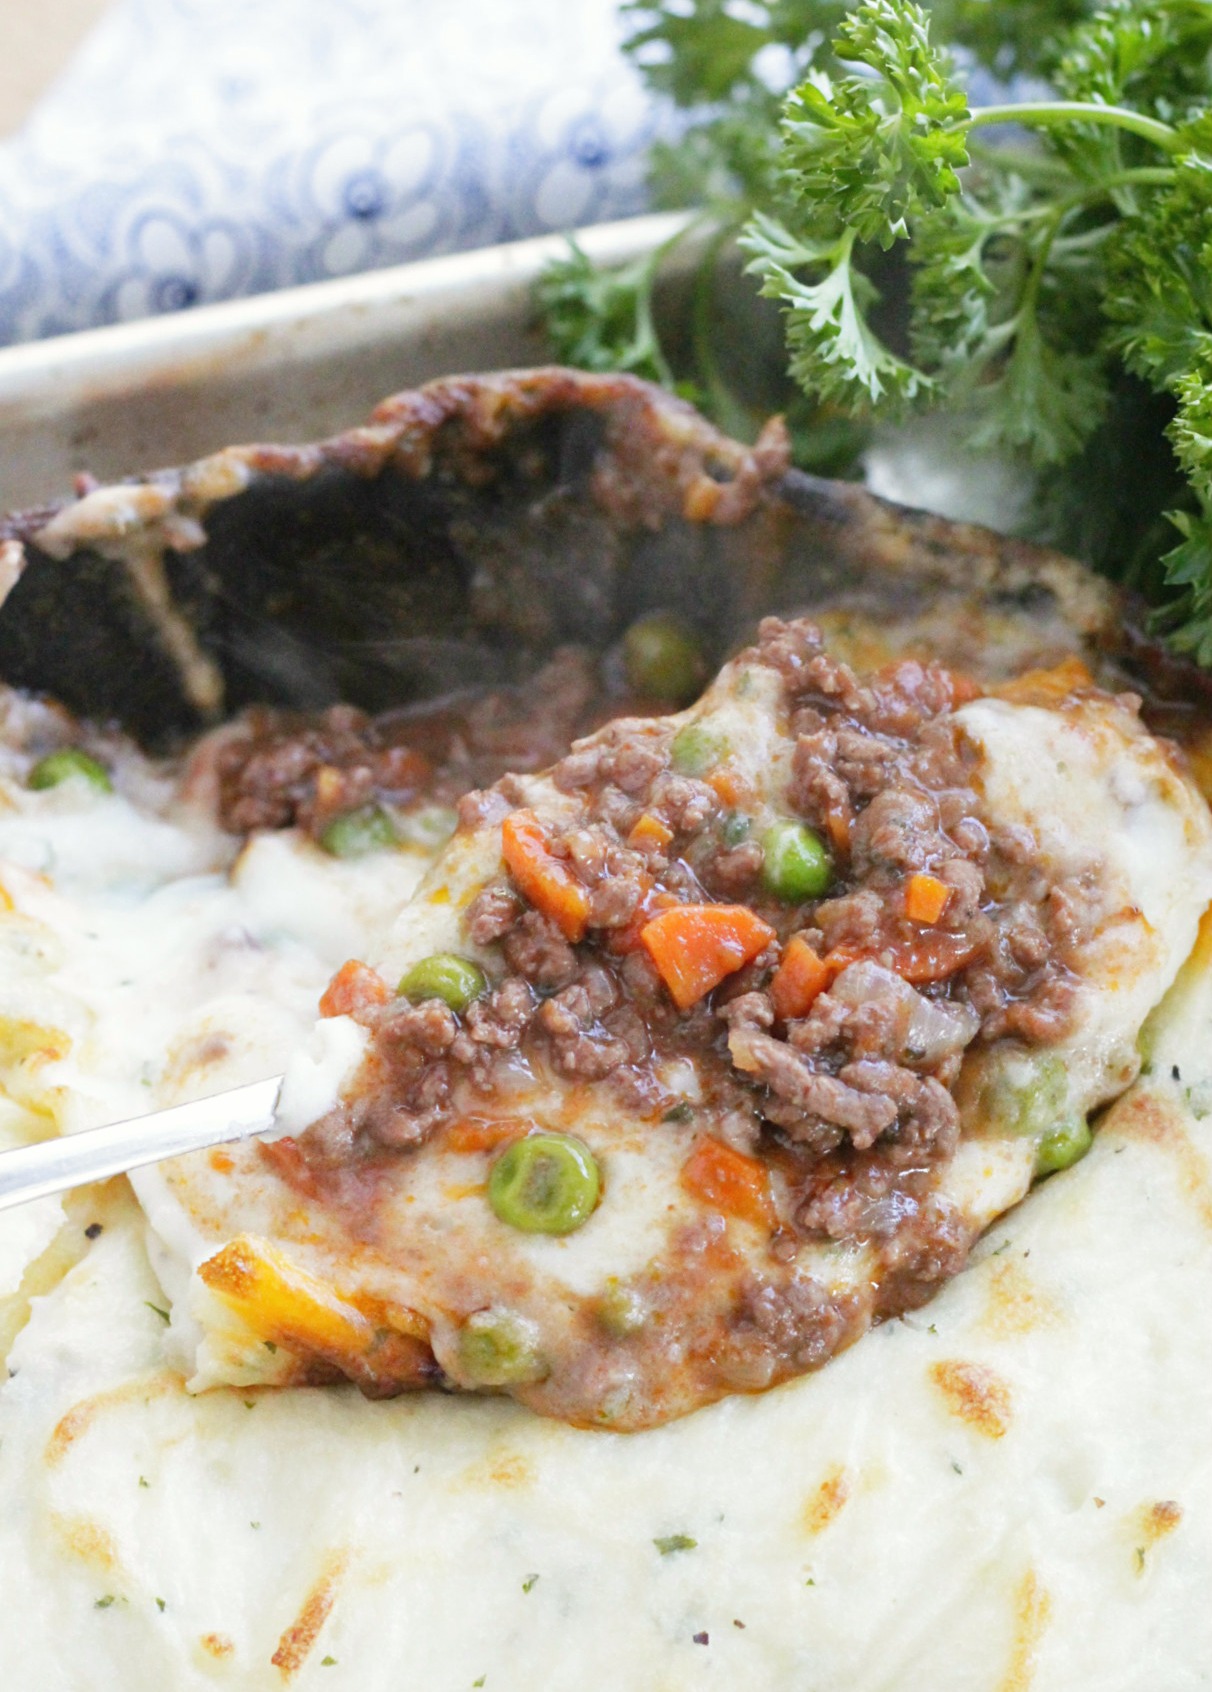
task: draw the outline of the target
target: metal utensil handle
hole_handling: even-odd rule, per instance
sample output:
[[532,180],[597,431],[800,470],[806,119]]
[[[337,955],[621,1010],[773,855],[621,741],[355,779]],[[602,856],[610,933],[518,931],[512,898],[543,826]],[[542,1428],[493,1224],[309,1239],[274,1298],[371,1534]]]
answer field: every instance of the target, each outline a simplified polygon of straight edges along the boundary
[[161,1111],[0,1153],[0,1209],[126,1172],[134,1168],[189,1152],[255,1135],[272,1127],[282,1077],[277,1076]]

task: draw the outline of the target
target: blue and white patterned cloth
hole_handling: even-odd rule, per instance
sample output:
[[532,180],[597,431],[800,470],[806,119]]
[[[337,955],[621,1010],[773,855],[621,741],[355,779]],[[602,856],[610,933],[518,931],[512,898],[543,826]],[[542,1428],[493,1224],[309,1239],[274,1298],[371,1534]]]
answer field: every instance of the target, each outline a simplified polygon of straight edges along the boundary
[[118,0],[17,138],[0,145],[0,345],[638,213],[644,209],[643,155],[662,119],[621,54],[617,0]]

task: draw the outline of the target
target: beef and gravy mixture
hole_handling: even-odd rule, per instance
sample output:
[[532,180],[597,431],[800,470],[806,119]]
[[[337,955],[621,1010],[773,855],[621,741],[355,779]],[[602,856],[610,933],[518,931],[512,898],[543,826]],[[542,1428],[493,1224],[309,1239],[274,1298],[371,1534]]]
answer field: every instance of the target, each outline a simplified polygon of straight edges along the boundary
[[[377,1395],[429,1383],[506,1390],[565,1420],[624,1428],[650,1425],[729,1392],[761,1389],[822,1362],[876,1321],[916,1306],[962,1267],[978,1232],[1038,1176],[1072,1164],[1090,1145],[1089,1114],[1136,1073],[1135,1026],[1091,1037],[1108,971],[1170,969],[1084,790],[1115,791],[1185,808],[1184,780],[1139,724],[1136,699],[1106,695],[1073,663],[993,691],[941,666],[904,659],[862,676],[830,653],[813,623],[768,621],[691,710],[662,716],[602,682],[584,653],[564,651],[529,689],[468,697],[371,720],[341,706],[310,722],[254,713],[196,755],[229,831],[303,830],[327,854],[369,860],[424,837],[437,862],[378,949],[346,961],[320,1000],[322,1022],[345,1032],[327,1106],[237,1159],[219,1206],[240,1238],[199,1264],[202,1282],[256,1326],[257,1238],[278,1237],[291,1206],[324,1218],[325,1254],[371,1253],[368,1286],[396,1341],[354,1354],[286,1335],[306,1380],[346,1373]],[[1032,814],[1029,783],[1072,761],[1066,780],[1085,820]]]

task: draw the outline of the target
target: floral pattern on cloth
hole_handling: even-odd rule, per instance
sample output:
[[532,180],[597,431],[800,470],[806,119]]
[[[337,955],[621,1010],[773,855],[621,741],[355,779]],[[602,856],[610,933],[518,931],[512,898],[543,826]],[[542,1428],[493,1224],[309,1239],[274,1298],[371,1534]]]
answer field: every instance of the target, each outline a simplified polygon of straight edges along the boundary
[[616,0],[256,0],[118,0],[17,137],[0,146],[0,344],[46,336],[635,214],[645,209],[644,154],[655,133],[667,125],[621,52]]

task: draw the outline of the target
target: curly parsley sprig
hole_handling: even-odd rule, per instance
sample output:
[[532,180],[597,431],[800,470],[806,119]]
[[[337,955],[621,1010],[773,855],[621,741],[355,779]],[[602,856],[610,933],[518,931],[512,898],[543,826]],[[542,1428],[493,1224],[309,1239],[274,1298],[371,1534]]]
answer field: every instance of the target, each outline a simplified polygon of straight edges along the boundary
[[[1020,450],[1039,470],[1067,466],[1085,453],[1108,418],[1125,371],[1174,404],[1168,431],[1185,483],[1173,519],[1183,539],[1161,561],[1171,596],[1161,616],[1174,644],[1212,665],[1212,80],[1212,6],[1201,0],[1116,0],[1059,40],[1050,74],[1055,98],[970,109],[947,53],[931,40],[927,13],[912,0],[863,0],[839,27],[831,52],[847,70],[839,79],[811,70],[782,112],[778,212],[755,211],[742,238],[765,293],[783,303],[793,372],[807,390],[851,410],[888,416],[931,405],[971,413],[973,446]],[[910,268],[908,358],[877,334],[871,316],[878,297],[869,272],[873,249],[903,243]],[[979,145],[979,133],[1011,124],[1031,137],[1030,151]]]
[[[801,454],[810,462],[819,439],[857,451],[869,425],[934,407],[962,417],[972,447],[1016,452],[1035,470],[1036,531],[1150,593],[1170,641],[1212,667],[1212,0],[933,0],[929,7],[898,0],[623,0],[632,53],[653,85],[686,111],[688,128],[677,144],[654,149],[651,174],[658,203],[705,206],[723,231],[739,231],[762,292],[783,307]],[[650,308],[652,269],[598,295],[589,273],[577,274],[563,305],[601,360],[615,354],[664,378]],[[975,104],[978,74],[1032,79],[1031,98],[1011,104]],[[698,392],[729,423],[727,387],[715,374]],[[556,336],[561,352],[575,351],[575,338]]]

